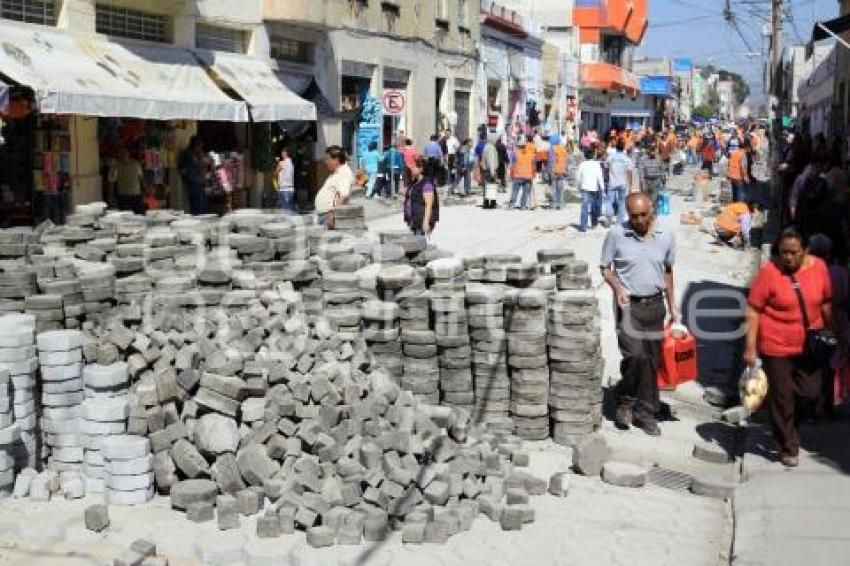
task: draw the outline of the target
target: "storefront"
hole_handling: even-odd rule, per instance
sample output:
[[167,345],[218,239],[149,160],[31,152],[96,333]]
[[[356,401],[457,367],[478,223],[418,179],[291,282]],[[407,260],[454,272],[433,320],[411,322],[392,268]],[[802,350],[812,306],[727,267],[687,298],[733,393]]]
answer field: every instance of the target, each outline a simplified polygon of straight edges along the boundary
[[374,66],[366,64],[348,61],[343,61],[343,71],[340,79],[341,109],[343,114],[342,125],[342,146],[351,158],[353,163],[357,163],[360,157],[367,149],[370,142],[374,141],[380,143],[383,124],[379,101],[372,96],[371,89],[374,71]]
[[[31,210],[29,223],[46,216],[45,203],[58,198],[66,211],[74,205],[111,198],[109,168],[123,148],[140,163],[157,196],[171,207],[185,208],[186,200],[177,168],[180,153],[193,135],[199,134],[208,148],[218,150],[209,156],[208,190],[214,200],[216,192],[231,193],[248,186],[260,191],[252,171],[264,169],[250,153],[254,125],[280,119],[314,120],[315,106],[295,96],[278,81],[266,62],[251,57],[194,51],[174,46],[139,42],[117,43],[98,38],[80,38],[56,29],[4,22],[0,37],[6,47],[0,53],[0,75],[11,80],[15,87],[32,92],[29,119],[33,125],[13,128],[31,141],[6,143],[19,155],[28,146],[33,167],[28,179],[16,178],[16,191],[8,191],[15,206]],[[224,195],[220,212],[255,199],[255,195]],[[0,176],[11,179],[12,173],[0,172]]]

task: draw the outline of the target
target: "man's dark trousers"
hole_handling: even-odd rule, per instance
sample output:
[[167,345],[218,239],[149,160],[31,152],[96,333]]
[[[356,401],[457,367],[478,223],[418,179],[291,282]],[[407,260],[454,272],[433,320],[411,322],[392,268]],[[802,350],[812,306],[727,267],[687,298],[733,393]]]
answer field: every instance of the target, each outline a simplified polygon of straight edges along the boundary
[[657,297],[641,300],[634,298],[627,309],[617,308],[617,334],[619,347],[623,358],[621,362],[621,379],[615,389],[619,405],[625,404],[633,408],[634,418],[642,424],[656,422],[655,416],[659,408],[659,392],[657,382],[657,373],[660,361],[664,322],[666,314],[663,295],[659,294]]

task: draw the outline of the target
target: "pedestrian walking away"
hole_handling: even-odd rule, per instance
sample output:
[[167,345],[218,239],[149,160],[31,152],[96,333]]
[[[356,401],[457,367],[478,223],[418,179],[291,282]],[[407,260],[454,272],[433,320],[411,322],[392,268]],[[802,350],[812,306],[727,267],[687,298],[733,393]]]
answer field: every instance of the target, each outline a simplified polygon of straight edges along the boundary
[[427,176],[427,163],[424,158],[419,158],[413,165],[411,169],[411,178],[412,184],[405,196],[404,209],[404,220],[415,235],[430,236],[439,218],[439,198],[434,179]]
[[511,197],[508,207],[512,207],[516,209],[527,209],[534,205],[529,201],[532,197],[532,188],[535,171],[536,153],[533,145],[528,143],[523,136],[518,142],[518,144],[515,162],[512,167],[511,174],[513,181]]
[[804,235],[793,226],[781,232],[776,245],[778,252],[776,257],[761,268],[751,286],[748,303],[746,345],[743,358],[746,366],[755,367],[760,356],[769,384],[766,402],[774,438],[779,448],[779,460],[787,467],[797,467],[800,442],[797,427],[801,420],[813,415],[821,390],[822,362],[804,354],[807,333],[811,330],[830,328],[832,324],[832,292],[829,271],[823,261],[807,253]]
[[584,233],[588,227],[588,220],[590,220],[592,229],[597,226],[600,210],[600,200],[605,189],[604,177],[601,163],[595,159],[595,149],[586,149],[585,154],[585,160],[579,166],[576,173],[576,184],[580,192],[581,198],[580,225],[579,230]]
[[617,403],[615,422],[618,427],[626,429],[633,424],[652,436],[661,434],[656,417],[660,406],[657,373],[660,361],[665,315],[669,314],[671,321],[678,322],[680,317],[676,307],[673,270],[676,252],[674,233],[657,220],[647,194],[633,193],[625,200],[629,219],[626,223],[612,227],[604,241],[600,262],[603,278],[614,293],[618,343],[622,358],[620,369],[621,378],[615,388]]
[[743,202],[747,200],[747,188],[750,183],[749,170],[749,147],[746,141],[730,152],[727,167],[726,176],[731,185],[733,202]]
[[278,201],[280,207],[284,212],[293,213],[296,211],[295,204],[294,171],[294,166],[287,147],[282,147],[277,167]]
[[457,153],[457,173],[452,188],[452,193],[458,194],[458,190],[457,187],[459,183],[463,182],[463,192],[459,193],[466,197],[471,196],[472,180],[472,176],[475,165],[475,154],[473,150],[472,140],[467,138],[461,145]]
[[332,212],[335,207],[347,204],[350,197],[351,188],[355,183],[355,177],[348,163],[348,157],[344,149],[338,146],[331,146],[326,149],[325,165],[330,174],[322,187],[318,192],[315,199],[315,209],[317,216],[317,224],[326,226],[328,228],[333,228],[334,220]]
[[617,223],[621,223],[625,221],[626,214],[625,200],[633,181],[634,164],[625,152],[625,141],[619,140],[616,145],[616,152],[608,157],[607,162],[609,174],[608,196],[610,201],[609,210],[613,211],[616,215]]
[[567,180],[569,155],[566,146],[562,143],[560,138],[556,136],[552,141],[552,175],[551,179],[552,183],[552,198],[551,209],[560,210],[564,207],[564,193]]
[[640,164],[641,182],[641,190],[648,195],[653,207],[657,209],[658,197],[665,183],[665,176],[662,163],[656,156],[654,151],[651,147],[647,149],[647,155],[642,159]]

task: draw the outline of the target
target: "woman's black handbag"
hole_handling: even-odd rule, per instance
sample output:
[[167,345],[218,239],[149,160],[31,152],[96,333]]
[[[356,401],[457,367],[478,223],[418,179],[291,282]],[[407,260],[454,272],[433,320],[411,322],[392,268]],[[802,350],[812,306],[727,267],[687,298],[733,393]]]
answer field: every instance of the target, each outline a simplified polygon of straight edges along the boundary
[[803,320],[805,331],[805,338],[803,356],[810,361],[819,364],[824,364],[829,361],[836,349],[838,342],[836,335],[831,330],[825,329],[811,329],[807,310],[801,290],[800,284],[794,276],[790,275],[790,279],[799,303]]

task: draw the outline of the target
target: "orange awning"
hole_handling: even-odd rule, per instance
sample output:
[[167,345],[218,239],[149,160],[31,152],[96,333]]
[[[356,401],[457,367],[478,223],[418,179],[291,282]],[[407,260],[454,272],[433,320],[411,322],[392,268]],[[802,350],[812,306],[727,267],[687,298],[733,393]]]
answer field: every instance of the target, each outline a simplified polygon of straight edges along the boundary
[[621,67],[606,63],[590,63],[581,65],[581,87],[598,90],[608,90],[618,92],[623,91],[630,96],[636,96],[639,90],[638,81],[636,75],[625,70]]

